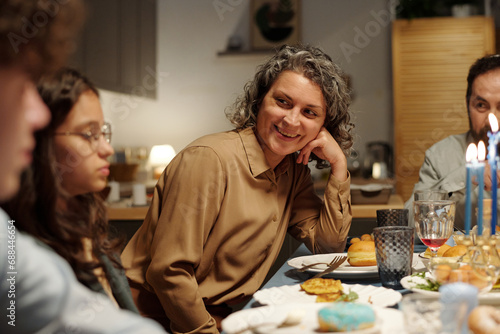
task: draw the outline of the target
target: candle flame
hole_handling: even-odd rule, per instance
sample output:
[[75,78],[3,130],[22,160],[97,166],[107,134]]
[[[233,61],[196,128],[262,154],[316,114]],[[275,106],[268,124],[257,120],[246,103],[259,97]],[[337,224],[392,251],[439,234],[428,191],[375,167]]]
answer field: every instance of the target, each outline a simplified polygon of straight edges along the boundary
[[470,143],[468,147],[466,153],[466,162],[470,162],[475,159],[477,158],[477,148],[475,144],[474,143]]
[[496,116],[492,113],[491,112],[488,116],[491,129],[493,133],[498,132],[499,128],[498,120],[497,120]]
[[481,140],[478,144],[477,150],[478,160],[480,161],[484,161],[486,156],[486,148],[484,142]]

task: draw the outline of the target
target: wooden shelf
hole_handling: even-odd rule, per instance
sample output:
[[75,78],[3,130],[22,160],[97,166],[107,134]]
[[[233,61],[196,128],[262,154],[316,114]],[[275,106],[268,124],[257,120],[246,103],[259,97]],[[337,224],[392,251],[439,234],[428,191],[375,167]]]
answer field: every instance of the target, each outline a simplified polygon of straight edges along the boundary
[[141,206],[132,206],[132,198],[125,198],[120,201],[113,203],[107,203],[107,212],[109,221],[143,221],[149,209],[150,204],[150,200],[148,200],[147,205]]
[[392,194],[389,199],[388,204],[365,204],[351,205],[352,213],[352,218],[376,218],[376,211],[386,209],[404,209],[404,203],[400,195]]
[[108,218],[109,220],[126,221],[131,221],[136,220],[143,221],[147,213],[149,206],[132,207],[114,207],[110,206],[107,208]]
[[[404,208],[404,203],[400,195],[392,194],[387,204],[374,204],[352,205],[352,214],[353,218],[376,218],[376,210],[385,209],[400,209]],[[136,220],[143,221],[150,206],[132,207],[119,207],[110,205],[112,206],[108,206],[108,219],[118,221],[131,221]]]

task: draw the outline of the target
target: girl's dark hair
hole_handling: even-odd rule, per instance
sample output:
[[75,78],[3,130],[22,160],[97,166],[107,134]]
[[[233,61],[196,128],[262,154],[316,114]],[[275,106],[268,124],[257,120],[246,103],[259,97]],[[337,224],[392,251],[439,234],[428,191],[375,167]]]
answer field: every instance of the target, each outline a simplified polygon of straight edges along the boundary
[[[355,125],[350,121],[349,107],[351,102],[350,90],[346,81],[346,77],[340,67],[334,63],[326,53],[317,47],[298,45],[294,46],[284,45],[269,60],[260,66],[252,81],[248,82],[244,88],[244,92],[226,113],[227,118],[239,129],[255,126],[259,109],[264,97],[281,73],[285,71],[292,71],[303,75],[319,86],[325,99],[326,105],[326,117],[324,126],[331,134],[346,154],[351,147],[353,143],[351,132]],[[313,156],[318,163],[322,163],[320,158]]]
[[[118,256],[122,241],[116,238],[111,239],[108,235],[108,226],[106,209],[102,199],[98,194],[92,193],[75,196],[69,196],[61,186],[61,172],[55,159],[53,138],[55,130],[63,123],[67,116],[82,94],[89,91],[98,95],[97,89],[82,75],[78,71],[68,68],[64,68],[49,77],[42,77],[38,84],[38,90],[43,100],[50,110],[52,118],[48,127],[35,133],[36,147],[34,151],[32,164],[22,177],[20,190],[17,196],[3,206],[9,215],[16,221],[15,225],[20,229],[36,237],[48,245],[69,262],[78,278],[85,285],[93,284],[98,280],[92,270],[103,265],[100,260],[101,254],[108,255],[116,267],[121,268]],[[91,239],[95,261],[89,262],[85,257],[83,238]]]

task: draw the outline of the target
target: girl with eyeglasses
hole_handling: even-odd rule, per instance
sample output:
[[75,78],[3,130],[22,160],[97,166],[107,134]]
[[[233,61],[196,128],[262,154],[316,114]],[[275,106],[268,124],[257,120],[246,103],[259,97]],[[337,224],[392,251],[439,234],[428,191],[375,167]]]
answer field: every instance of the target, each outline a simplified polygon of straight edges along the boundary
[[111,136],[111,126],[105,123],[97,89],[81,74],[76,70],[65,68],[50,77],[45,77],[40,80],[37,87],[41,97],[52,113],[49,126],[36,134],[36,146],[30,168],[24,173],[19,194],[4,207],[11,217],[16,220],[17,227],[33,235],[52,248],[70,263],[79,281],[92,290],[104,293],[119,307],[137,312],[119,257],[122,241],[108,236],[108,226],[105,207],[99,192],[105,188],[109,171],[109,163],[107,159],[113,152],[110,142]]

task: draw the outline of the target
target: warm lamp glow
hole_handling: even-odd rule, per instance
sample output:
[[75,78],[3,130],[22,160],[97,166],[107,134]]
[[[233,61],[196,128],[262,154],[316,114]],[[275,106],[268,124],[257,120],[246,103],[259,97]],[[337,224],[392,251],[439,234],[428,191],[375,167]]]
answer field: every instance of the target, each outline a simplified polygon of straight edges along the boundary
[[174,149],[171,145],[156,145],[152,147],[150,154],[149,161],[150,165],[154,168],[154,179],[158,179],[165,168],[170,162],[174,157],[176,153]]
[[470,162],[473,160],[477,158],[477,149],[475,144],[471,143],[468,147],[466,153],[466,162]]
[[375,179],[380,179],[382,172],[382,167],[380,163],[378,162],[374,162],[372,168],[372,177]]
[[497,120],[496,116],[492,113],[491,112],[488,116],[491,129],[493,133],[498,132],[499,128],[498,120]]
[[482,140],[478,143],[477,152],[477,156],[479,161],[484,161],[486,156],[486,150],[484,142]]

